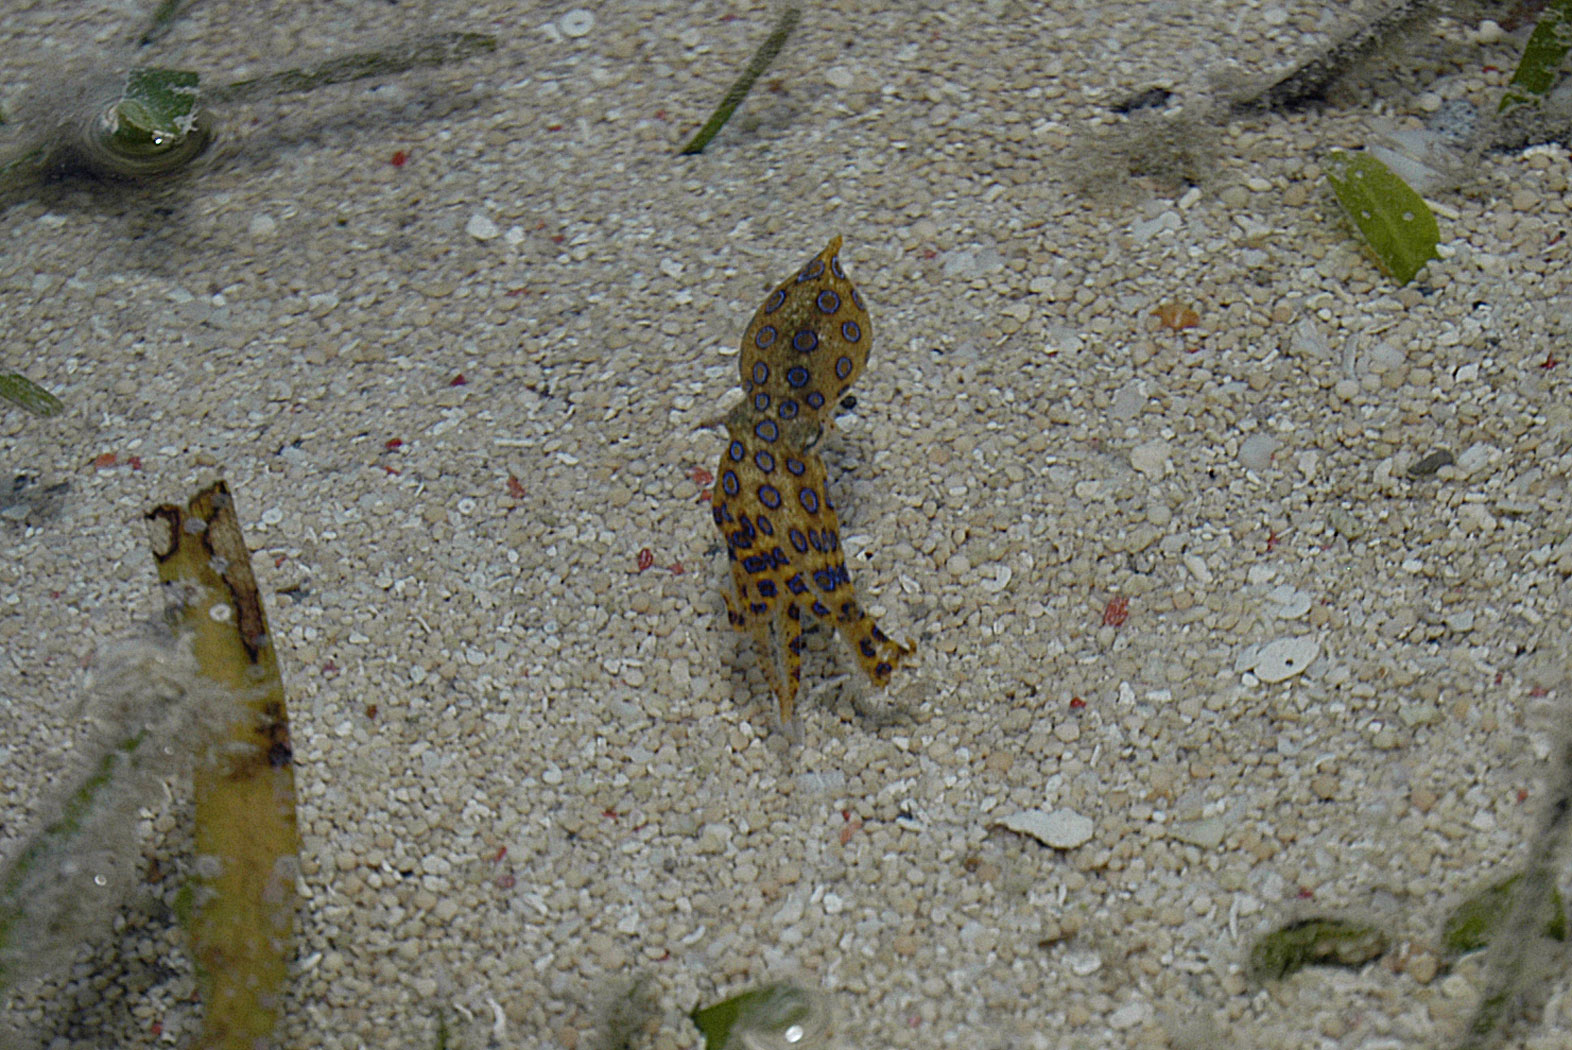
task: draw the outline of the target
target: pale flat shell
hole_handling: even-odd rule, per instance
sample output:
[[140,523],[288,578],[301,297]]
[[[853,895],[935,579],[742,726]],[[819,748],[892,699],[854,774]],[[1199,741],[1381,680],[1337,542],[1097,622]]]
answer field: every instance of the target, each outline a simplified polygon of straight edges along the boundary
[[1047,845],[1057,849],[1073,849],[1086,843],[1092,837],[1094,825],[1092,820],[1069,809],[1059,809],[1052,811],[1034,810],[1020,811],[1004,818],[997,823],[1011,831],[1028,835]]
[[1253,670],[1256,677],[1263,682],[1276,683],[1301,673],[1319,656],[1320,646],[1318,639],[1313,636],[1277,638],[1260,649]]

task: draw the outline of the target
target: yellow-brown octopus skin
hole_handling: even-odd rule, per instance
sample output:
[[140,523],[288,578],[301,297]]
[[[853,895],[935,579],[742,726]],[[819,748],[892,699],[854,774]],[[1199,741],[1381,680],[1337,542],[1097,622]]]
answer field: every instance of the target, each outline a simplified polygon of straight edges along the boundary
[[776,698],[782,724],[791,721],[799,682],[803,627],[808,617],[834,623],[870,679],[879,686],[888,684],[893,670],[913,649],[889,639],[859,603],[841,551],[838,520],[828,492],[825,467],[815,447],[831,424],[830,413],[866,365],[873,331],[865,307],[838,261],[841,238],[835,237],[826,249],[768,296],[745,333],[740,363],[745,398],[723,418],[729,441],[722,454],[711,499],[714,522],[726,540],[735,593],[725,595],[729,619],[735,629],[752,635],[762,671]]

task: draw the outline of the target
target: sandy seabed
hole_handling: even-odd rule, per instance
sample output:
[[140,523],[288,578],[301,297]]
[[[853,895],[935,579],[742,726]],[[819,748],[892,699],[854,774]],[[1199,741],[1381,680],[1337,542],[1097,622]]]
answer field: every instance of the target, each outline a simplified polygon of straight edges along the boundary
[[[160,612],[141,515],[221,472],[235,492],[290,689],[303,839],[301,940],[279,1045],[336,1049],[456,1047],[605,1047],[618,994],[640,975],[654,1008],[634,1047],[696,1047],[688,1010],[770,978],[790,977],[826,993],[843,1047],[1409,1049],[1450,1045],[1475,1007],[1485,976],[1478,957],[1446,966],[1437,932],[1452,905],[1522,862],[1543,813],[1548,763],[1567,719],[1572,438],[1565,231],[1572,162],[1561,145],[1487,155],[1460,189],[1438,191],[1443,257],[1401,290],[1362,254],[1322,177],[1328,151],[1496,99],[1523,41],[1443,18],[1302,113],[1229,116],[1219,92],[1289,66],[1376,4],[1157,2],[814,5],[737,118],[702,157],[675,158],[774,20],[762,2],[602,3],[564,24],[570,5],[201,0],[152,48],[123,47],[143,13],[129,3],[19,3],[0,26],[7,106],[17,113],[65,81],[133,63],[196,69],[221,81],[437,29],[496,32],[500,50],[460,64],[222,111],[218,145],[194,177],[139,191],[60,183],[9,200],[0,259],[4,359],[67,403],[55,420],[0,405],[0,851],[13,852],[70,771],[111,652]],[[738,397],[738,339],[766,293],[835,236],[875,322],[873,359],[825,452],[853,580],[884,628],[920,648],[886,692],[870,691],[825,631],[808,645],[796,743],[781,732],[752,648],[725,623],[726,560],[702,497],[723,443],[707,423]],[[169,909],[187,863],[182,786],[132,812],[148,875],[64,972],[20,985],[0,1008],[0,1042],[55,1050],[178,1045],[196,1029],[193,978]],[[1250,944],[1267,929],[1319,914],[1377,923],[1392,947],[1362,969],[1313,968],[1262,988],[1245,973]],[[1572,1047],[1567,977],[1551,970],[1510,1038],[1534,1050]],[[997,826],[1032,809],[1052,813],[1062,849]],[[1115,112],[1154,85],[1172,93],[1153,111]]]

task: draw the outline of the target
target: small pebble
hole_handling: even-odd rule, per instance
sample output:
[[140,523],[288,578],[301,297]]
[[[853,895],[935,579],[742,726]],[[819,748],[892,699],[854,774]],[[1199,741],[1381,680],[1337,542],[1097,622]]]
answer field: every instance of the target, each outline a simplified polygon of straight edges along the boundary
[[1003,563],[990,566],[982,566],[983,576],[979,583],[980,588],[988,593],[998,593],[1007,587],[1012,577],[1011,567]]
[[1434,954],[1427,952],[1420,952],[1411,957],[1407,962],[1406,971],[1416,982],[1425,986],[1435,979],[1439,971],[1439,961]]
[[1273,455],[1281,446],[1281,442],[1270,435],[1252,434],[1241,442],[1238,455],[1240,462],[1248,469],[1259,472],[1270,467]]
[[495,222],[485,215],[477,212],[471,215],[465,227],[466,232],[475,239],[482,241],[489,241],[498,237],[501,231]]
[[1278,619],[1297,619],[1307,614],[1311,606],[1311,599],[1308,594],[1289,585],[1285,584],[1272,589],[1265,597],[1270,613]]
[[1430,453],[1409,467],[1408,472],[1409,476],[1417,479],[1431,476],[1442,467],[1455,463],[1455,458],[1449,450],[1441,449]]
[[1164,440],[1158,439],[1137,445],[1130,453],[1130,461],[1133,468],[1149,478],[1156,479],[1161,478],[1170,468],[1169,458],[1171,452],[1170,445]]
[[580,38],[589,34],[595,26],[595,19],[593,14],[588,10],[580,8],[571,10],[561,16],[557,21],[557,27],[563,36],[570,38]]
[[1177,231],[1182,227],[1182,219],[1177,211],[1168,210],[1153,218],[1136,222],[1131,226],[1131,239],[1138,244],[1146,243],[1159,233]]
[[1122,1030],[1130,1028],[1142,1023],[1150,1015],[1151,1009],[1149,1005],[1140,1001],[1133,1001],[1121,1007],[1108,1016],[1108,1025],[1115,1030]]
[[1406,703],[1398,708],[1399,719],[1409,728],[1416,728],[1433,724],[1440,720],[1440,710],[1435,704],[1428,702]]
[[1167,834],[1174,839],[1205,849],[1215,849],[1222,843],[1227,831],[1227,826],[1224,821],[1218,818],[1205,818],[1200,820],[1171,823],[1165,827]]
[[1078,976],[1089,976],[1102,968],[1103,961],[1099,953],[1088,949],[1072,950],[1066,954],[1065,961],[1070,971]]
[[277,225],[275,220],[269,215],[265,213],[257,213],[252,216],[248,225],[248,232],[252,237],[260,239],[270,237],[275,233]]

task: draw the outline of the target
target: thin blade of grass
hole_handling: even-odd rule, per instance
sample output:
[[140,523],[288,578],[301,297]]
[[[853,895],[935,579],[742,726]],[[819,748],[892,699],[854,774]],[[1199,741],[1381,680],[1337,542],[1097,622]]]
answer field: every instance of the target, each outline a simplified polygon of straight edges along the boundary
[[147,28],[138,39],[138,47],[144,47],[154,42],[167,33],[176,19],[189,5],[188,0],[163,0],[155,10]]
[[210,97],[217,102],[251,102],[284,94],[310,91],[324,86],[377,76],[398,73],[419,67],[438,66],[496,50],[498,43],[496,36],[467,32],[447,32],[401,42],[379,51],[360,52],[335,58],[308,69],[292,69],[226,85],[213,91]]
[[63,411],[64,405],[60,400],[37,384],[19,374],[0,374],[0,397],[43,417],[53,417]]
[[0,874],[0,992],[22,975],[28,974],[40,953],[53,953],[56,949],[50,942],[56,929],[77,933],[76,927],[55,912],[63,903],[41,891],[38,880],[59,881],[62,857],[81,857],[93,848],[81,844],[84,835],[103,831],[90,818],[103,795],[117,787],[146,734],[139,733],[102,755],[90,774],[71,791],[59,816],[35,834]]
[[694,137],[679,151],[679,155],[700,154],[715,135],[721,130],[750,91],[757,78],[764,72],[777,56],[801,17],[801,8],[795,5],[788,5],[781,13],[772,31],[758,49],[743,72],[732,85],[710,118]]

